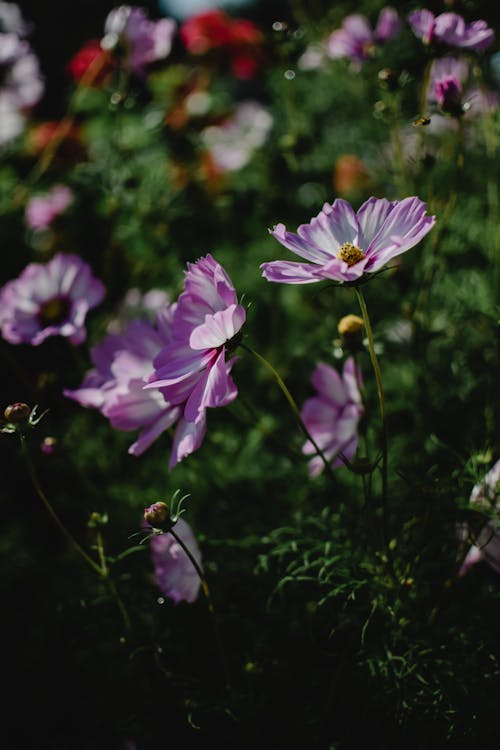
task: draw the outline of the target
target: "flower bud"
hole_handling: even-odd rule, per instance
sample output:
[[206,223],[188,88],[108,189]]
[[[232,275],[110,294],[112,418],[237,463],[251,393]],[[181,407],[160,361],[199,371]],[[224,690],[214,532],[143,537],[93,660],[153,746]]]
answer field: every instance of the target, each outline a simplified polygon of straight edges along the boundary
[[343,346],[350,351],[356,351],[360,349],[362,342],[363,319],[356,315],[350,314],[341,319],[338,324],[338,331],[341,337]]
[[161,501],[159,501],[154,503],[149,507],[144,510],[144,520],[154,528],[164,529],[168,527],[171,521],[169,508],[167,504]]
[[16,402],[7,406],[4,411],[4,416],[7,421],[13,423],[17,424],[21,423],[26,422],[29,418],[31,411],[30,407],[25,403],[20,402]]
[[46,436],[42,441],[40,447],[41,451],[46,455],[52,455],[55,451],[57,445],[57,441],[55,437],[50,436]]
[[107,514],[102,514],[95,511],[91,513],[91,514],[87,523],[88,528],[99,528],[104,526],[108,523],[108,518]]

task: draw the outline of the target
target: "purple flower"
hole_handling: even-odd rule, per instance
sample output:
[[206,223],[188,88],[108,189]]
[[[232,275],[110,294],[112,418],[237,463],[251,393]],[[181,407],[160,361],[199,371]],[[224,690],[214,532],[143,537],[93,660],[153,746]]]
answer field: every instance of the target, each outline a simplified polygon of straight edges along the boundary
[[[151,539],[151,550],[154,567],[154,575],[156,583],[165,596],[171,599],[176,603],[183,601],[190,603],[194,602],[198,595],[201,583],[199,576],[192,562],[182,547],[170,533],[154,534]],[[174,529],[176,534],[180,538],[201,568],[201,553],[191,528],[181,517],[176,523]]]
[[376,27],[373,31],[366,17],[360,14],[353,14],[346,17],[343,22],[341,28],[333,32],[328,38],[325,43],[328,56],[333,59],[348,58],[357,66],[373,55],[374,51],[378,45],[382,44],[392,38],[400,31],[401,25],[399,17],[395,9],[387,7],[381,10]]
[[437,42],[451,46],[480,51],[484,50],[494,41],[494,31],[481,19],[468,24],[464,20],[460,15],[450,12],[435,16],[431,11],[424,9],[412,11],[407,17],[414,33],[426,44]]
[[[469,500],[470,506],[493,517],[483,525],[463,561],[458,574],[463,577],[475,563],[485,560],[496,572],[500,573],[500,528],[498,517],[500,510],[500,458],[479,483],[474,486]],[[462,542],[466,541],[469,535],[468,525],[463,525],[458,531]]]
[[164,58],[169,55],[176,26],[175,20],[164,18],[154,22],[148,18],[143,8],[134,6],[122,5],[112,10],[107,17],[105,23],[105,35],[101,43],[103,48],[110,50],[118,48],[119,53],[123,55],[127,66],[134,74],[141,75],[148,64]]
[[139,456],[167,429],[177,421],[181,413],[180,408],[167,403],[160,389],[145,390],[144,385],[152,372],[154,358],[171,339],[172,327],[172,307],[165,306],[157,315],[156,325],[147,320],[132,320],[122,334],[109,334],[91,350],[91,359],[95,367],[86,374],[80,387],[75,390],[66,389],[63,394],[84,406],[98,409],[116,429],[127,431],[140,430],[138,438],[129,448],[128,453]]
[[58,215],[62,213],[69,206],[73,199],[73,194],[69,187],[62,185],[55,185],[47,194],[35,196],[30,199],[26,206],[25,217],[27,225],[34,230],[46,229]]
[[[360,370],[356,374],[354,358],[350,357],[345,363],[341,377],[331,365],[319,363],[312,376],[312,383],[318,394],[306,401],[300,415],[311,436],[322,451],[326,459],[332,462],[332,467],[337,468],[343,464],[342,457],[352,459],[358,447],[358,423],[364,412],[358,385],[361,378]],[[320,456],[316,455],[309,461],[309,475],[314,478],[323,470],[324,464]],[[307,455],[316,454],[316,449],[311,441],[306,441],[302,451]]]
[[284,224],[279,224],[269,231],[283,246],[310,262],[272,261],[261,265],[264,277],[269,281],[295,284],[312,283],[327,279],[342,283],[357,281],[365,274],[377,272],[390,260],[416,245],[430,230],[435,222],[435,217],[426,215],[426,204],[416,197],[409,197],[401,201],[391,201],[370,197],[356,213],[344,199],[336,199],[333,204],[324,204],[322,211],[307,224],[299,226],[296,234],[286,231]]
[[183,294],[179,297],[173,318],[173,333],[171,343],[165,346],[155,359],[155,370],[146,388],[160,387],[165,397],[171,404],[182,405],[182,419],[177,429],[170,464],[170,468],[198,448],[205,436],[205,408],[225,406],[237,397],[237,389],[229,374],[236,358],[226,361],[226,356],[232,349],[236,338],[246,318],[245,310],[238,302],[234,288],[225,270],[209,253],[193,264],[188,263]]
[[100,303],[104,296],[105,290],[104,285],[92,275],[91,267],[76,255],[58,253],[46,264],[32,263],[27,266],[18,278],[7,283],[0,290],[0,325],[3,337],[12,344],[27,343],[33,345],[39,345],[48,337],[56,335],[68,337],[72,344],[80,344],[86,339],[85,319],[88,311]]

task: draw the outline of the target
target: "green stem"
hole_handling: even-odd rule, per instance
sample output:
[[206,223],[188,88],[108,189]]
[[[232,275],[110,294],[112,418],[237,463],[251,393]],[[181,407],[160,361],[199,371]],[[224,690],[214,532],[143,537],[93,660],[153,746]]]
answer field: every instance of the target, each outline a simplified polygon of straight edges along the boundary
[[22,453],[25,460],[30,478],[35,489],[44,506],[54,521],[60,531],[86,563],[101,579],[105,581],[118,608],[122,616],[126,630],[131,634],[132,630],[130,618],[124,604],[119,595],[116,586],[110,576],[105,557],[103,542],[101,533],[97,532],[97,548],[100,564],[96,563],[85,551],[75,539],[64,525],[44,492],[38,479],[36,471],[28,451],[25,437],[20,435]]
[[294,399],[280,375],[270,363],[266,359],[253,349],[246,344],[240,343],[240,346],[254,356],[271,372],[285,397],[299,425],[307,438],[311,443],[322,460],[327,471],[333,480],[335,477],[331,464],[325,456],[323,452],[309,432],[301,416],[300,412]]
[[224,648],[211,595],[203,570],[189,549],[172,527],[168,531],[187,555],[194,568],[200,580],[203,592],[206,599],[210,615],[213,623],[214,631],[223,671],[226,689],[230,692],[230,680]]
[[104,571],[85,551],[74,538],[64,525],[57,514],[44,492],[38,479],[35,468],[31,460],[26,444],[25,436],[21,436],[21,447],[23,456],[25,460],[30,478],[37,493],[43,504],[62,534],[70,543],[91,569],[101,577],[104,577]]
[[380,410],[380,414],[382,426],[382,467],[381,471],[382,483],[381,501],[382,509],[382,528],[385,548],[392,577],[395,579],[394,567],[393,563],[388,530],[388,512],[387,501],[388,479],[388,443],[387,424],[384,395],[380,370],[375,350],[373,334],[367,309],[363,294],[359,287],[354,287],[362,315],[367,337],[370,357],[375,377]]

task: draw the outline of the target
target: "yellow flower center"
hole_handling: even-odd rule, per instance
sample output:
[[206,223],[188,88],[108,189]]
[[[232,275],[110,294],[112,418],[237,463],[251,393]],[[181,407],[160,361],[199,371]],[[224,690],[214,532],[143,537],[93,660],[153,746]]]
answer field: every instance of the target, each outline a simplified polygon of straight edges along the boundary
[[351,243],[346,242],[342,244],[336,257],[343,261],[347,263],[348,266],[352,266],[357,263],[365,257],[365,255],[361,249],[357,246]]

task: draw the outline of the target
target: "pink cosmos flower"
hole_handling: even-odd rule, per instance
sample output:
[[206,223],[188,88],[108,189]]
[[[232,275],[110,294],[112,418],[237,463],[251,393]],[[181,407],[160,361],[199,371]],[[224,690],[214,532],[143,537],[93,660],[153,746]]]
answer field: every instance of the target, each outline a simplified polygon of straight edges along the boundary
[[0,324],[2,335],[9,342],[15,344],[25,343],[38,346],[48,337],[56,335],[68,337],[72,344],[80,344],[86,339],[85,319],[88,311],[100,303],[104,296],[105,288],[101,281],[93,277],[90,266],[76,255],[57,253],[47,264],[31,263],[25,268],[18,278],[7,283],[0,290]]
[[237,104],[233,115],[218,125],[210,125],[201,132],[201,137],[209,152],[216,170],[222,172],[231,172],[239,170],[250,161],[255,151],[264,144],[273,123],[273,119],[268,109],[256,101],[246,100]]
[[[312,376],[312,383],[318,394],[306,401],[300,415],[311,436],[322,451],[326,459],[331,461],[333,469],[343,465],[342,457],[352,459],[356,452],[358,444],[358,424],[364,412],[358,385],[361,380],[360,369],[356,372],[354,359],[351,357],[345,361],[342,376],[330,365],[323,363],[318,364]],[[315,455],[309,462],[309,475],[314,478],[323,470],[324,464],[321,456]],[[316,454],[316,449],[311,441],[306,441],[302,451],[307,455]]]
[[[176,603],[183,601],[190,603],[194,602],[198,595],[201,583],[200,579],[193,564],[182,547],[170,533],[166,532],[152,536],[150,543],[154,569],[154,575],[156,583],[165,596],[171,599]],[[187,522],[181,518],[175,524],[174,529],[176,533],[189,550],[201,569],[201,553],[191,528]]]
[[122,334],[109,334],[91,350],[91,359],[95,367],[86,374],[80,387],[74,390],[66,389],[63,394],[85,407],[98,409],[110,422],[113,427],[122,431],[140,430],[137,440],[129,446],[128,453],[138,456],[145,452],[158,437],[178,420],[181,414],[180,408],[167,403],[160,389],[145,390],[144,385],[152,372],[154,358],[171,339],[173,306],[166,306],[157,313],[156,325],[148,320],[131,320]]
[[31,198],[26,205],[25,218],[28,227],[34,230],[46,229],[54,220],[57,216],[64,212],[73,200],[73,194],[69,187],[62,185],[55,185],[49,192],[44,195],[38,195]]
[[0,33],[0,66],[2,70],[2,77],[0,85],[0,92],[9,94],[16,100],[17,106],[20,110],[33,107],[40,99],[43,93],[44,85],[40,70],[38,59],[27,41],[21,39],[12,33]]
[[358,67],[363,62],[373,56],[376,47],[393,38],[401,30],[401,23],[397,11],[391,7],[387,7],[381,10],[376,27],[372,30],[367,18],[360,14],[353,14],[346,17],[343,22],[341,28],[333,32],[327,39],[325,45],[327,54],[331,59],[348,58]]
[[170,464],[170,468],[198,448],[205,434],[205,412],[207,408],[225,406],[237,397],[237,389],[229,374],[236,359],[225,360],[246,318],[245,310],[238,302],[234,288],[225,270],[209,253],[193,264],[188,263],[183,294],[179,297],[173,318],[173,328],[172,341],[163,348],[154,361],[155,370],[145,388],[161,388],[165,398],[173,405],[182,405],[182,418],[177,429]]
[[324,204],[322,211],[307,224],[299,226],[296,234],[286,231],[284,224],[279,224],[269,231],[283,246],[310,262],[273,261],[262,264],[263,276],[273,282],[299,284],[316,282],[327,279],[339,282],[355,282],[365,274],[377,272],[390,260],[416,245],[430,230],[435,222],[435,216],[426,216],[426,204],[416,197],[408,197],[401,201],[391,201],[370,197],[356,213],[344,199],[336,199],[333,204]]
[[[500,573],[500,528],[498,519],[492,519],[484,524],[464,559],[457,575],[463,576],[477,563],[483,560],[487,562],[496,572]],[[483,511],[491,515],[498,515],[500,511],[500,458],[485,476],[482,481],[474,486],[470,498],[470,504],[479,511]],[[468,526],[463,526],[460,535],[463,542],[468,536]]]
[[408,16],[408,20],[416,36],[426,44],[436,42],[459,48],[481,51],[490,46],[494,39],[494,31],[488,26],[484,20],[478,20],[468,24],[460,15],[452,12],[443,13],[435,17],[431,11],[424,9],[412,11]]
[[469,66],[466,60],[450,57],[443,57],[435,60],[432,65],[431,69],[427,100],[431,104],[437,104],[444,113],[450,114],[456,116],[460,116],[464,113],[463,94],[463,87],[469,76]]
[[105,35],[101,42],[103,49],[109,50],[118,49],[123,56],[126,64],[134,74],[141,75],[149,64],[166,57],[170,54],[176,23],[173,19],[163,18],[157,21],[153,21],[148,18],[144,9],[140,7],[126,5],[122,5],[110,11],[105,22]]
[[44,85],[38,60],[27,41],[18,37],[15,33],[0,33],[0,68],[2,72],[0,78],[0,146],[7,144],[23,131],[28,113],[33,106],[38,103],[43,93]]

